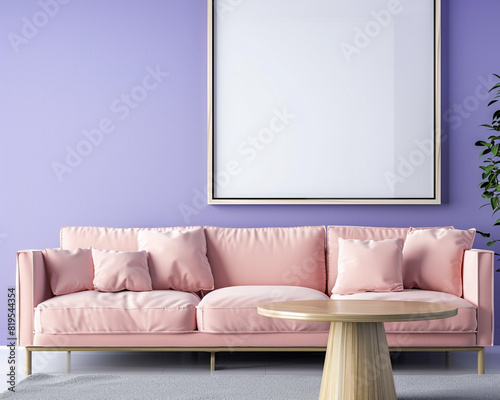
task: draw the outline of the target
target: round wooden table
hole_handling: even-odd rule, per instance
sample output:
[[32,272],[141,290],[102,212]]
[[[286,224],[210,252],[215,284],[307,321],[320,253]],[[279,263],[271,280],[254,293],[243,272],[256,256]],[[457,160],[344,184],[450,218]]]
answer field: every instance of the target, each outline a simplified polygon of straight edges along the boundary
[[350,300],[326,300],[322,301],[293,301],[268,303],[258,306],[258,313],[268,317],[314,321],[331,321],[319,400],[397,400],[394,383],[390,358],[383,322],[425,320],[446,318],[455,316],[458,312],[456,307],[443,303],[400,301]]

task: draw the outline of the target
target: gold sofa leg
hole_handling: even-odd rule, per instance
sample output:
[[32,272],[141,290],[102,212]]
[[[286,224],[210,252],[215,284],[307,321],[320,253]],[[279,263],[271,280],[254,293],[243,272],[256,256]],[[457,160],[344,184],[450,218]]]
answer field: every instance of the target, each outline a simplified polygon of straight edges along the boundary
[[215,352],[211,352],[210,355],[210,371],[215,371]]
[[485,349],[483,346],[478,352],[478,358],[477,362],[478,362],[477,366],[478,370],[478,374],[485,374]]
[[25,350],[26,368],[26,375],[28,376],[32,374],[32,351],[26,347]]
[[67,351],[66,354],[66,372],[69,373],[71,372],[71,351]]

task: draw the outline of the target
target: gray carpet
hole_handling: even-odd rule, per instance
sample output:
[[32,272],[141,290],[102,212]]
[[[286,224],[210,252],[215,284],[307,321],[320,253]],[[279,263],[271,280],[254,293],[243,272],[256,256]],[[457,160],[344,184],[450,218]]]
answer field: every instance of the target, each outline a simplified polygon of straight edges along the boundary
[[[207,376],[181,375],[75,375],[68,374],[56,375],[34,374],[18,384],[15,393],[7,392],[0,394],[1,399],[51,400],[55,399],[82,400],[187,400],[308,400],[317,399],[319,394],[320,376],[286,376],[218,375]],[[399,400],[500,400],[500,375],[395,375],[395,383]]]

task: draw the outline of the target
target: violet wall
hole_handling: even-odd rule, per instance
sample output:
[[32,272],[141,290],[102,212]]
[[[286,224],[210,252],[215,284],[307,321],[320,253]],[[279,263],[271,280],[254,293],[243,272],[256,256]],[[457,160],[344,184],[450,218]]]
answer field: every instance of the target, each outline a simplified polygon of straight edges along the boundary
[[[58,247],[58,231],[62,225],[139,226],[215,225],[224,226],[279,226],[340,224],[386,226],[427,226],[446,225],[490,231],[492,219],[487,209],[479,209],[482,202],[477,185],[480,179],[478,153],[473,142],[488,133],[477,127],[490,119],[487,91],[492,72],[500,73],[500,52],[498,47],[500,3],[496,0],[443,0],[443,158],[442,162],[443,204],[416,206],[207,206],[205,201],[207,140],[206,133],[206,0],[39,0],[1,0],[0,5],[0,259],[1,273],[0,297],[7,298],[7,288],[15,286],[15,252],[20,249]],[[6,304],[0,308],[0,344],[6,341]],[[475,247],[486,248],[484,240],[476,238]],[[495,308],[500,311],[500,298],[498,294]],[[496,341],[500,344],[500,332],[497,328]],[[500,294],[500,285],[497,278],[496,292]]]

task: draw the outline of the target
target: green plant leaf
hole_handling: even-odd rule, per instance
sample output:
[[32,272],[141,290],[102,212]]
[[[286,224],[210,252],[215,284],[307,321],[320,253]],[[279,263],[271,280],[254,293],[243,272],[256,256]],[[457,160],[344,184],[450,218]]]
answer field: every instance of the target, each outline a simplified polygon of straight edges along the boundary
[[490,92],[494,90],[495,89],[500,88],[500,83],[498,83],[494,85],[489,91]]
[[488,182],[490,186],[489,188],[493,188],[497,186],[498,182],[497,181],[498,172],[494,172],[492,171],[489,175]]
[[492,152],[491,151],[491,150],[492,149],[488,148],[484,150],[480,153],[479,159],[485,155]]
[[493,188],[493,179],[495,179],[495,171],[487,171],[489,172],[484,172],[482,175],[482,179],[488,181],[489,188]]
[[[491,207],[493,217],[500,211],[500,150],[500,108],[493,111],[490,124],[482,124],[479,126],[498,132],[489,136],[488,141],[484,140],[479,140],[475,142],[475,146],[482,147],[479,157],[482,181],[478,185],[482,191],[481,197],[489,201],[485,204],[481,205],[480,208],[487,207]],[[493,92],[493,97],[486,106],[489,107],[500,101],[500,74],[492,74],[498,81],[489,89],[489,93]],[[477,233],[486,238],[490,238],[487,242],[487,246],[494,246],[500,239],[492,239],[490,233],[477,231]],[[494,226],[500,226],[500,218],[495,218]],[[496,256],[500,257],[500,254],[495,252]],[[500,272],[500,268],[496,271]]]

